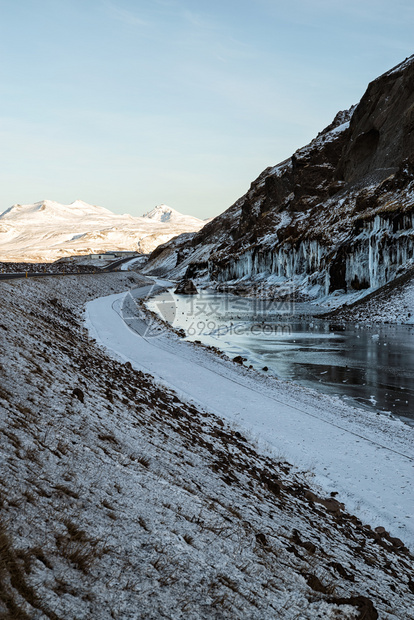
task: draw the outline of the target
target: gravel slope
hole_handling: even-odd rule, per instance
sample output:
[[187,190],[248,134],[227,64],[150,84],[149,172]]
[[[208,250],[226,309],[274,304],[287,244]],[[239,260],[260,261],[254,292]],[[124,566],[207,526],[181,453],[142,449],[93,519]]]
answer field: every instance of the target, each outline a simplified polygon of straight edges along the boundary
[[337,504],[319,497],[308,478],[293,469],[289,463],[258,451],[253,442],[233,426],[185,401],[130,365],[113,359],[91,341],[82,326],[83,305],[92,298],[116,293],[138,282],[131,274],[109,274],[96,278],[90,276],[2,282],[0,308],[0,459],[0,614],[2,618],[70,619],[247,618],[366,618],[411,618],[414,604],[411,554],[392,535],[371,530]]

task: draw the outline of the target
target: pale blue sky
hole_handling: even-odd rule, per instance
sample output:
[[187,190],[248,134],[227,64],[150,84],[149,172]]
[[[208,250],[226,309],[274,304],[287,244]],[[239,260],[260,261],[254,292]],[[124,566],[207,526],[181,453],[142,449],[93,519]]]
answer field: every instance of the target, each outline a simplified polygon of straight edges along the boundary
[[139,215],[163,202],[181,211],[205,218],[225,210],[248,189],[251,181],[266,167],[285,159],[329,124],[336,112],[358,101],[370,81],[414,52],[414,2],[405,0],[257,0],[0,0],[0,212],[17,202],[26,203],[47,198],[67,203],[79,198],[115,211]]

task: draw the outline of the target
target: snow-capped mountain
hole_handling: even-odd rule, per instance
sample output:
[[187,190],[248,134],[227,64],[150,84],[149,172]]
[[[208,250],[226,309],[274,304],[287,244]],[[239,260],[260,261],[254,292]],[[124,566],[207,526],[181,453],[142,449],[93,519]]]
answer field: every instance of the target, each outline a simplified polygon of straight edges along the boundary
[[219,283],[233,282],[240,286],[261,283],[272,289],[283,282],[313,297],[320,297],[335,291],[362,293],[383,286],[398,276],[414,262],[414,55],[373,81],[359,103],[348,111],[338,113],[333,122],[310,143],[279,164],[268,168],[253,182],[248,192],[225,212],[210,222],[190,239],[184,237],[156,250],[147,269],[180,277],[204,276]]
[[136,217],[127,214],[118,215],[103,207],[88,204],[78,199],[68,206],[48,200],[25,205],[15,204],[0,215],[0,261],[52,261],[67,256],[102,252],[110,250],[133,250],[145,253],[152,251],[160,244],[181,233],[198,231],[205,223],[195,217],[183,215],[165,205],[158,206],[146,216]]
[[163,203],[152,210],[142,216],[156,222],[175,224],[180,225],[178,224],[184,223],[187,225],[194,222],[194,227],[198,227],[200,224],[200,220],[192,216],[183,215],[177,211]]

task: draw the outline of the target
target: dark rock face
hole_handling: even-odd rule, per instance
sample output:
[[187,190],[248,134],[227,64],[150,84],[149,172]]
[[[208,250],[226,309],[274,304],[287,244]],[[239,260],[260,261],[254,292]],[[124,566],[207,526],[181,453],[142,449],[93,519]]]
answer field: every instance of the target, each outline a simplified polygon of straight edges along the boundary
[[338,605],[351,605],[356,607],[359,613],[358,620],[378,620],[378,613],[374,606],[372,601],[368,598],[363,596],[351,596],[353,597],[345,598],[331,597],[329,601]]
[[371,83],[356,109],[351,121],[349,140],[342,154],[337,176],[344,178],[346,183],[368,182],[372,180],[381,181],[399,169],[404,160],[412,159],[414,151],[414,59],[412,57],[398,67],[386,73]]
[[194,295],[198,293],[197,289],[193,282],[190,280],[183,280],[183,281],[179,283],[174,292],[177,294],[188,295]]
[[[214,219],[180,248],[176,268],[180,265],[180,255],[186,258],[187,277],[195,277],[207,268],[211,278],[222,282],[269,273],[288,278],[301,276],[308,286],[317,286],[324,294],[338,289],[355,290],[381,286],[394,278],[414,255],[414,55],[395,68],[373,81],[357,106],[337,114],[333,122],[308,145],[275,167],[267,168],[252,184],[248,192],[223,214]],[[202,262],[197,257],[202,246],[208,249],[208,261],[204,252]],[[194,260],[188,261],[193,252]]]

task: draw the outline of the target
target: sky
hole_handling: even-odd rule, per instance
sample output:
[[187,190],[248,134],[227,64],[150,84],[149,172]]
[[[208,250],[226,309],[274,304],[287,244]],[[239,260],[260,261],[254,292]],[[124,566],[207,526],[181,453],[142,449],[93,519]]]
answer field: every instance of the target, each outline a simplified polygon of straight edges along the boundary
[[0,213],[15,203],[33,203],[47,198],[66,204],[78,199],[122,213],[140,215],[162,202],[184,213],[206,218],[219,214],[240,198],[263,169],[287,158],[329,124],[337,112],[359,101],[369,82],[414,53],[414,2],[408,0],[271,0],[0,0]]

